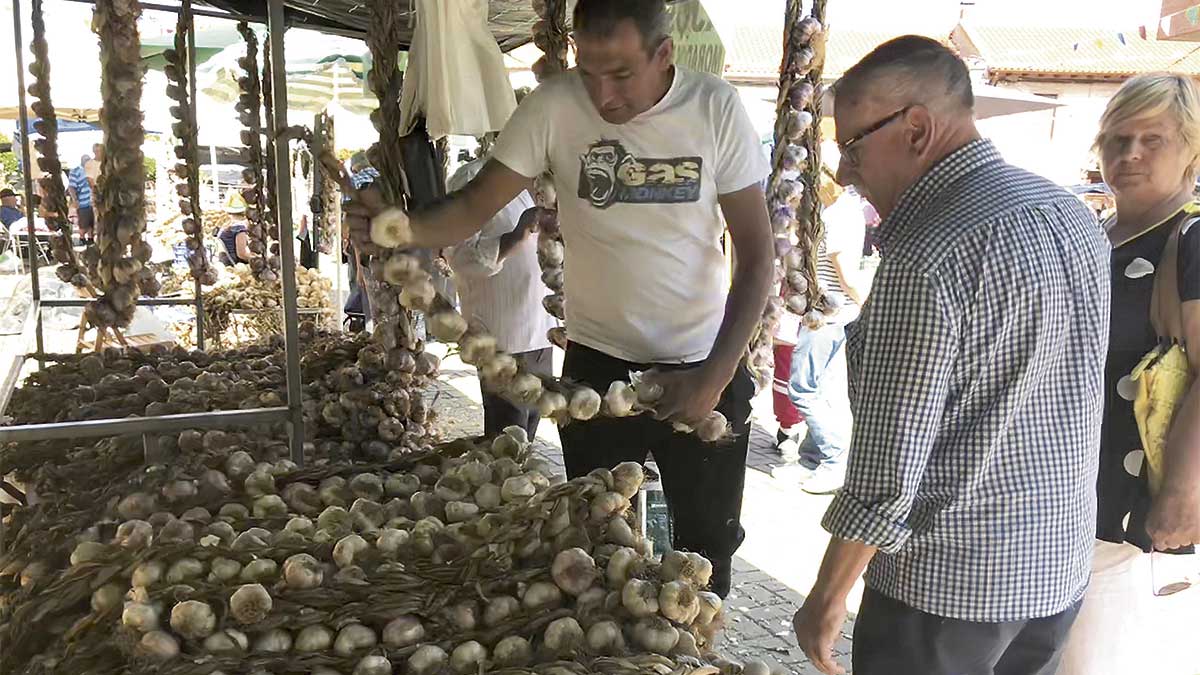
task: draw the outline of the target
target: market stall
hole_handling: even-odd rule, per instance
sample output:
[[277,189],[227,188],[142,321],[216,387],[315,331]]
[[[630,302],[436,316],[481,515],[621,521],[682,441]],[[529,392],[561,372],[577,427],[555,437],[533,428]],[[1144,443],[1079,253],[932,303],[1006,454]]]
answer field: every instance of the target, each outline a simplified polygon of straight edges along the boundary
[[[238,80],[246,211],[254,260],[227,289],[231,314],[252,298],[279,319],[279,336],[229,348],[204,341],[210,307],[202,288],[212,277],[200,196],[196,63],[191,2],[183,0],[175,49],[165,53],[177,164],[173,168],[194,298],[153,299],[142,237],[141,114],[131,108],[140,87],[135,20],[144,7],[131,0],[95,0],[96,29],[100,34],[105,148],[96,245],[82,254],[77,273],[96,284],[97,297],[76,302],[101,329],[121,330],[139,305],[186,304],[196,308],[196,348],[98,349],[95,354],[47,355],[41,340],[40,310],[65,303],[39,297],[36,259],[31,260],[33,296],[25,334],[39,367],[18,383],[19,366],[0,391],[0,412],[14,423],[0,428],[0,575],[0,674],[53,672],[210,674],[217,673],[468,673],[760,675],[767,666],[726,662],[716,650],[723,604],[707,587],[713,566],[699,554],[670,551],[658,557],[631,512],[646,474],[631,462],[566,482],[533,453],[525,433],[513,427],[494,438],[436,442],[428,388],[440,365],[413,320],[420,313],[432,334],[481,371],[485,387],[558,423],[646,414],[661,392],[648,382],[616,383],[606,392],[525,371],[482,327],[470,325],[435,282],[429,259],[395,252],[371,262],[372,333],[353,336],[326,330],[303,317],[300,298],[328,293],[298,273],[293,246],[290,140],[309,142],[325,170],[352,191],[340,164],[309,130],[287,127],[286,27],[301,24],[366,37],[374,65],[367,80],[381,105],[371,118],[380,136],[370,154],[390,203],[421,204],[446,189],[432,141],[402,108],[399,50],[414,41],[409,4],[376,0],[364,6],[301,0],[213,1],[241,25],[246,47]],[[806,246],[821,236],[815,193],[823,1],[807,19],[798,0],[790,1],[775,161],[769,189],[789,297],[771,306],[746,359],[758,367],[761,340],[784,307],[815,319],[824,309]],[[533,39],[546,54],[538,68],[545,75],[567,67],[567,1],[491,2],[491,30],[501,48]],[[548,235],[539,253],[552,291],[546,309],[561,318],[562,242]],[[553,177],[539,178],[540,222],[548,233],[557,221]],[[676,429],[718,442],[729,433],[727,421],[716,412],[698,427]],[[384,246],[396,235],[386,218],[377,218],[371,237]],[[22,124],[27,111],[23,68],[18,71]],[[261,44],[250,24],[264,20],[268,29]],[[20,40],[22,2],[14,0],[14,23]],[[281,288],[279,296],[254,291],[255,284]],[[53,119],[46,95],[38,117]]]

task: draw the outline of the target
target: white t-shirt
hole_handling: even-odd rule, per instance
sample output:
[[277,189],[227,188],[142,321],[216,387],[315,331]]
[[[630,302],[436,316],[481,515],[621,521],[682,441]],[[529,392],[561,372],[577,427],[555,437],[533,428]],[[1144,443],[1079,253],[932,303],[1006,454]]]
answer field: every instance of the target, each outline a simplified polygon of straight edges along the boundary
[[[449,263],[455,273],[463,315],[471,322],[482,326],[495,337],[499,348],[510,353],[522,353],[551,347],[546,333],[558,323],[543,307],[541,300],[552,292],[543,284],[537,257],[537,237],[532,235],[516,245],[503,260],[498,259],[501,237],[515,230],[521,215],[536,204],[527,192],[523,192],[502,209],[475,235],[450,250]],[[460,189],[473,179],[484,163],[477,160],[460,167],[446,183],[451,192]]]
[[817,278],[822,287],[841,302],[841,308],[834,320],[841,324],[857,318],[859,308],[849,297],[829,256],[836,254],[844,272],[853,280],[858,274],[862,259],[866,227],[866,217],[863,199],[851,189],[846,189],[835,202],[823,211],[822,218],[825,226],[824,237],[818,251]]
[[596,112],[576,71],[550,78],[523,101],[500,136],[492,157],[521,175],[532,178],[549,169],[555,176],[565,251],[565,296],[569,339],[618,358],[639,363],[691,363],[708,357],[723,318],[729,282],[720,239],[724,228],[717,197],[758,184],[770,171],[758,136],[733,86],[715,77],[676,67],[672,87],[657,105],[623,126],[606,123]]

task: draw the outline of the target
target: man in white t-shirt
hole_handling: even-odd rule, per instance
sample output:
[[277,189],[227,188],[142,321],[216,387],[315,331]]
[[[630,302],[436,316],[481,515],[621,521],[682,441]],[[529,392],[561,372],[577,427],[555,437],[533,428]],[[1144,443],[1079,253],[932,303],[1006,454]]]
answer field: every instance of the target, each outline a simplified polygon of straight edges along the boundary
[[[349,207],[355,238],[369,248],[369,219],[381,217],[410,228],[409,246],[435,248],[454,244],[472,235],[544,171],[554,173],[565,256],[566,325],[569,341],[562,376],[604,391],[613,380],[627,380],[631,370],[655,369],[665,393],[655,407],[660,420],[645,416],[574,423],[561,428],[567,472],[572,477],[628,460],[643,461],[651,451],[660,469],[673,518],[675,548],[701,552],[714,562],[713,590],[723,596],[729,591],[731,557],[743,538],[740,516],[753,382],[740,363],[750,337],[760,319],[772,281],[773,243],[761,182],[770,172],[757,135],[733,87],[717,78],[675,67],[664,0],[579,0],[573,15],[578,68],[547,80],[526,97],[500,136],[492,158],[471,183],[445,201],[410,217],[380,202],[377,192],[361,193]],[[697,422],[719,409],[732,424],[733,440],[707,445],[693,435],[674,432],[669,421]],[[737,254],[731,281],[721,246],[723,214]]]
[[[542,281],[537,255],[536,210],[534,201],[527,191],[523,191],[493,217],[480,231],[450,250],[448,261],[457,281],[462,313],[471,324],[480,326],[496,338],[498,349],[511,354],[530,372],[540,375],[552,375],[552,350],[547,334],[558,322],[543,309],[542,300],[551,293]],[[512,424],[524,428],[531,439],[535,437],[540,418],[538,411],[518,407],[485,388],[482,392],[485,436],[494,436]],[[483,159],[476,159],[461,166],[447,182],[448,191],[459,190],[475,177],[485,163]]]

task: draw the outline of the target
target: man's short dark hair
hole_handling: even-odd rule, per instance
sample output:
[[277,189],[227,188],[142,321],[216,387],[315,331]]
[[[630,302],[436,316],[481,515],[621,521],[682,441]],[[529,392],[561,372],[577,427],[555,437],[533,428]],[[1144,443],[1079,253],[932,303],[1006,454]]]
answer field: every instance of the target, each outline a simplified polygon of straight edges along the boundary
[[669,34],[670,23],[665,0],[579,0],[575,8],[573,18],[573,30],[577,33],[601,38],[611,36],[625,19],[632,21],[639,32],[648,51],[656,49]]
[[16,193],[11,189],[5,188],[0,190],[0,198],[16,197]]
[[851,100],[860,99],[868,85],[886,76],[890,89],[902,91],[906,88],[911,89],[911,94],[920,98],[941,94],[946,101],[957,104],[967,109],[974,109],[974,100],[968,68],[958,55],[936,40],[918,35],[906,35],[888,41],[879,46],[848,70],[834,86],[835,100],[842,95]]

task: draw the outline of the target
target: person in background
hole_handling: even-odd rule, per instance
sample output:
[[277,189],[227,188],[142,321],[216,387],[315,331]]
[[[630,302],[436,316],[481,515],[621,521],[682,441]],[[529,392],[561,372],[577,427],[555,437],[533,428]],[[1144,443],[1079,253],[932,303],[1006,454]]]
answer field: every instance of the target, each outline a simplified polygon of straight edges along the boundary
[[[754,384],[741,359],[765,307],[772,281],[774,250],[762,182],[770,171],[758,136],[734,88],[721,79],[676,66],[665,0],[579,0],[572,15],[578,67],[547,79],[524,99],[504,128],[490,158],[472,182],[445,200],[409,215],[383,202],[377,191],[360,191],[347,209],[352,215],[352,234],[367,253],[379,249],[370,242],[371,219],[392,220],[408,233],[400,242],[410,248],[438,249],[468,239],[547,170],[554,174],[566,257],[564,264],[568,341],[562,376],[605,393],[613,381],[628,382],[631,371],[651,371],[646,377],[663,388],[654,414],[578,421],[560,427],[567,473],[571,478],[627,461],[644,462],[652,451],[660,471],[674,526],[674,547],[703,554],[713,562],[712,591],[723,598],[730,591],[733,555],[744,537],[740,522]],[[672,422],[697,426],[718,409],[732,426],[729,439],[713,443],[674,430]],[[726,227],[737,253],[730,280],[720,244]]]
[[[346,327],[349,332],[360,332],[364,330],[370,313],[369,300],[365,285],[365,275],[369,273],[365,255],[358,253],[353,241],[349,240],[349,228],[342,231],[345,238],[343,245],[348,266],[349,293],[343,310],[346,316]],[[350,159],[350,177],[353,187],[357,190],[367,189],[379,176],[378,171],[372,166],[365,152],[356,152]],[[348,202],[349,196],[343,198]]]
[[93,195],[94,185],[87,175],[85,167],[92,158],[87,155],[82,155],[79,166],[72,169],[68,175],[69,192],[76,211],[76,223],[82,240],[86,243],[90,243],[93,237],[95,225],[95,216],[93,206]]
[[[1097,484],[1098,506],[1091,584],[1064,655],[1060,675],[1117,675],[1136,672],[1191,675],[1200,667],[1200,644],[1195,638],[1200,619],[1200,588],[1177,587],[1165,595],[1172,568],[1200,576],[1200,560],[1190,546],[1200,542],[1200,385],[1194,384],[1176,412],[1167,441],[1166,464],[1162,486],[1153,496],[1148,481],[1143,443],[1134,414],[1138,384],[1130,374],[1163,337],[1186,346],[1191,373],[1200,372],[1200,226],[1200,206],[1192,196],[1200,154],[1200,87],[1188,76],[1152,73],[1129,79],[1107,104],[1096,141],[1104,178],[1116,197],[1116,213],[1104,223],[1111,245],[1112,302],[1105,384],[1105,408]],[[1184,549],[1152,559],[1154,549]],[[1178,301],[1157,297],[1178,292]]]
[[834,88],[839,183],[856,186],[884,218],[880,228],[881,265],[859,319],[846,328],[854,427],[845,486],[834,498],[821,524],[833,535],[814,585],[793,621],[803,651],[823,673],[842,673],[831,654],[847,617],[846,598],[864,570],[866,587],[854,627],[852,662],[854,675],[1053,675],[1088,582],[1095,523],[1095,488],[1103,404],[1103,368],[1109,312],[1108,243],[1090,211],[1074,195],[1042,178],[1007,164],[976,128],[970,76],[963,60],[934,39],[906,35],[881,45],[846,72]]
[[0,223],[6,228],[26,216],[20,208],[17,195],[12,189],[5,188],[0,191]]
[[[542,299],[552,292],[543,284],[537,256],[537,237],[535,230],[538,212],[529,193],[524,190],[487,222],[479,232],[451,249],[448,260],[457,280],[462,314],[471,324],[481,327],[496,338],[497,348],[511,354],[532,374],[553,376],[552,349],[546,333],[557,323],[543,308]],[[524,428],[531,439],[535,436],[540,417],[536,410],[520,408],[483,388],[484,432],[488,437],[498,434],[505,428],[514,425]],[[471,161],[459,168],[446,184],[450,192],[461,189],[476,176],[485,163],[483,158]]]
[[823,211],[824,235],[818,246],[817,279],[827,298],[837,306],[837,310],[820,326],[800,325],[790,365],[788,390],[791,401],[805,418],[808,436],[799,446],[798,466],[806,475],[797,476],[803,490],[811,494],[831,494],[841,488],[845,477],[846,453],[850,443],[852,420],[846,384],[845,325],[856,318],[865,295],[860,279],[861,254],[865,229],[861,197],[849,186]]
[[246,207],[239,194],[233,193],[233,197],[224,210],[233,218],[232,222],[218,233],[218,238],[222,245],[224,256],[220,259],[228,266],[239,264],[249,264],[252,259],[259,256],[248,247],[250,242],[245,217]]
[[93,152],[91,158],[82,163],[85,175],[93,192],[96,193],[98,189],[98,185],[104,153],[104,147],[102,143],[95,143],[92,147]]
[[805,427],[803,416],[792,401],[789,391],[789,386],[792,358],[800,328],[800,319],[796,314],[784,311],[773,339],[774,371],[772,385],[772,402],[773,412],[779,426],[776,436],[776,448],[785,463],[790,465],[799,461],[799,437]]

